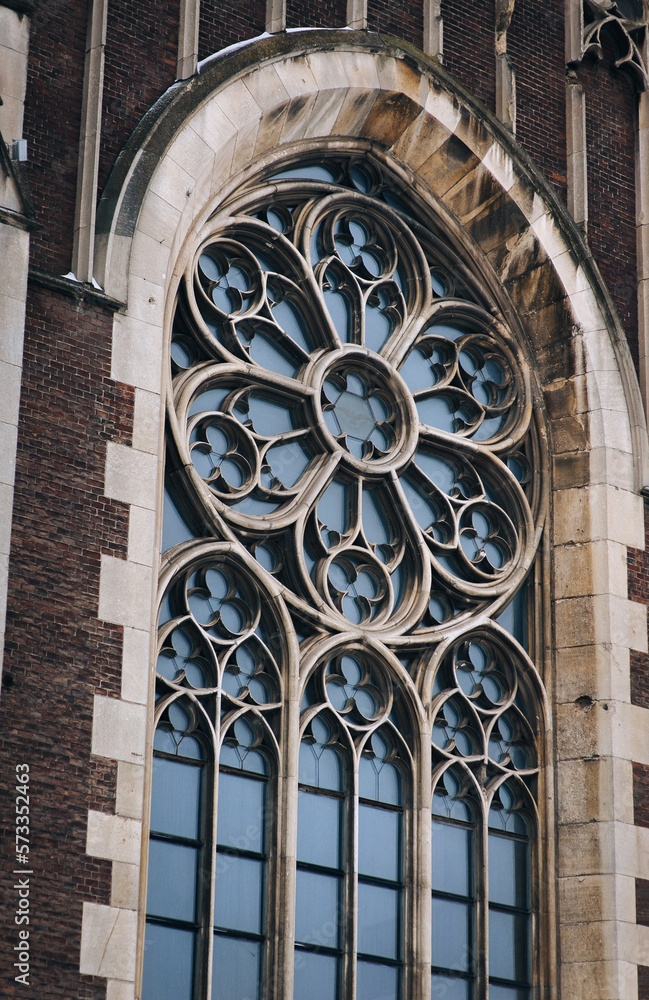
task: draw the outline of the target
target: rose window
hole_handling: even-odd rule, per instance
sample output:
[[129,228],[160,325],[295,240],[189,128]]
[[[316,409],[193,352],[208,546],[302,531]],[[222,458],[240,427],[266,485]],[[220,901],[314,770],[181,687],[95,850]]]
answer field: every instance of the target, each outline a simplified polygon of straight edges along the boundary
[[[149,870],[143,1000],[158,1000],[172,981],[187,1000],[260,1000],[278,988],[277,997],[310,1000],[314,982],[325,1000],[401,1000],[431,993],[484,999],[501,994],[529,1000],[536,988],[528,945],[536,932],[526,894],[539,851],[537,795],[543,687],[526,650],[536,634],[530,599],[544,517],[543,428],[521,335],[501,318],[512,311],[476,278],[477,264],[441,230],[433,211],[371,158],[324,155],[317,163],[298,164],[243,185],[205,224],[186,251],[171,333]],[[513,903],[487,890],[491,853],[502,859],[517,887]],[[167,902],[168,876],[183,863],[187,872],[177,904]],[[412,935],[432,911],[432,929]]]
[[[219,537],[235,537],[248,546],[274,539],[283,556],[272,571],[302,615],[320,626],[429,632],[503,601],[530,564],[538,535],[538,487],[528,472],[538,451],[526,367],[513,335],[484,308],[481,294],[441,264],[438,247],[399,213],[356,190],[322,194],[318,186],[279,180],[273,202],[248,198],[225,223],[215,225],[188,266],[174,326],[174,387],[171,422],[179,461],[175,488],[192,494],[191,513]],[[225,600],[226,617],[236,606]]]

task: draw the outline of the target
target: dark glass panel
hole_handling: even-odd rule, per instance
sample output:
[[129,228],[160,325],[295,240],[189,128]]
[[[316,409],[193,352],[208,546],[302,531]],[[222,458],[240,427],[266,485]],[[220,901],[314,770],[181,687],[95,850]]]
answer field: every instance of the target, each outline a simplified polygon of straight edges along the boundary
[[142,1000],[160,1000],[164,998],[171,1000],[192,1000],[193,961],[194,951],[194,934],[190,931],[147,923],[144,948],[144,964],[142,988]]
[[[431,981],[431,1000],[471,1000],[472,992],[472,983],[467,979],[459,979],[449,976],[438,976],[434,974]],[[490,1000],[493,1000],[493,996],[490,990],[489,994]]]
[[338,868],[340,864],[340,826],[341,800],[327,796],[300,791],[298,806],[298,832],[297,855],[298,861],[334,868]]
[[196,848],[152,839],[149,845],[148,889],[147,894],[147,912],[151,915],[189,921],[194,921],[195,909],[197,862],[198,852]]
[[390,544],[392,540],[392,531],[384,508],[379,499],[379,492],[375,490],[364,489],[362,496],[362,515],[363,529],[366,539],[372,544]]
[[[262,945],[258,942],[234,939],[215,934],[214,941],[212,991],[212,1000],[257,1000],[259,993],[259,984],[261,951]],[[163,993],[157,1000],[176,1000],[168,993]]]
[[259,935],[262,931],[262,918],[264,862],[259,860],[227,855],[219,853],[216,859],[215,890],[215,926],[235,930]]
[[287,335],[308,354],[312,349],[311,339],[308,328],[301,310],[293,303],[286,298],[281,301],[273,304],[272,309],[274,319]]
[[495,620],[512,635],[521,645],[524,649],[528,649],[527,596],[527,588],[525,584],[517,593],[505,610]]
[[338,993],[338,959],[333,956],[324,955],[317,953],[296,950],[295,957],[295,966],[293,1000],[336,1000]]
[[399,982],[400,972],[398,968],[373,963],[358,961],[357,966],[357,1000],[398,1000],[399,994]]
[[330,948],[338,947],[339,905],[339,893],[340,879],[336,876],[330,876],[298,869],[296,889],[296,922],[295,933],[296,941],[306,944],[313,944]]
[[219,803],[217,833],[217,843],[221,846],[232,847],[248,851],[262,853],[264,848],[265,808],[266,782],[220,771],[219,777]]
[[183,542],[194,539],[196,535],[188,526],[173,499],[168,489],[165,487],[164,496],[163,521],[161,550],[163,553],[172,547]]
[[516,987],[510,987],[491,984],[489,988],[489,1000],[529,1000],[531,992],[527,989],[520,989]]
[[199,839],[199,820],[202,768],[154,756],[153,766],[151,817],[151,831],[192,839]]
[[468,896],[472,893],[471,878],[472,846],[472,830],[434,821],[432,825],[432,880],[433,890],[464,896]]
[[393,959],[399,958],[399,924],[400,894],[399,890],[369,884],[359,883],[358,890],[358,953]]
[[400,843],[401,813],[361,804],[359,808],[359,861],[358,866],[359,874],[372,876],[397,881],[400,876]]
[[525,982],[528,977],[528,944],[529,922],[527,915],[503,912],[491,909],[489,915],[489,975],[497,978]]
[[528,846],[526,842],[496,835],[489,834],[489,901],[520,908],[527,908],[529,895],[527,866],[528,862]]
[[472,971],[473,961],[470,932],[471,904],[433,897],[432,918],[432,964],[437,967],[456,971],[467,972]]

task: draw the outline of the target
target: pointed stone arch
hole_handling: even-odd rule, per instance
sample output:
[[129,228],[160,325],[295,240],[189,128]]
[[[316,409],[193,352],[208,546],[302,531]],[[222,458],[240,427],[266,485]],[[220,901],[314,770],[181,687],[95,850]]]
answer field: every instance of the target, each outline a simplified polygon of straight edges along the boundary
[[[81,969],[116,982],[138,982],[133,946],[119,954],[111,930],[114,918],[127,936],[134,933],[138,896],[139,825],[147,797],[140,792],[150,721],[149,633],[155,581],[163,351],[175,291],[184,267],[186,242],[237,187],[265,167],[318,148],[372,150],[434,207],[447,231],[472,258],[475,268],[535,358],[539,406],[546,406],[549,443],[551,578],[543,594],[547,609],[541,668],[555,695],[557,802],[554,814],[552,782],[547,785],[549,858],[558,836],[557,874],[567,893],[584,876],[601,888],[597,907],[586,896],[559,913],[559,929],[587,935],[614,910],[615,897],[633,862],[616,856],[614,846],[632,820],[631,750],[616,747],[614,731],[628,715],[628,650],[646,648],[645,610],[626,599],[625,546],[642,547],[639,488],[646,482],[648,465],[644,414],[628,348],[610,298],[587,247],[558,198],[508,132],[435,63],[408,45],[367,33],[307,30],[257,40],[204,62],[197,77],[171,88],[143,119],[119,159],[100,203],[97,226],[97,276],[106,292],[125,303],[114,322],[112,376],[136,387],[134,446],[108,445],[105,493],[132,507],[128,560],[102,557],[99,617],[125,628],[122,701],[96,697],[92,752],[118,761],[118,814],[108,822],[89,815],[89,853],[112,859],[119,884],[109,908],[85,903]],[[622,809],[613,822],[597,794],[597,811],[571,802],[570,782],[587,780],[598,789],[608,770],[617,768]],[[575,949],[566,953],[559,975],[566,996],[576,997],[584,971]],[[605,969],[622,997],[626,963],[619,958]],[[555,978],[552,919],[546,935],[548,984]],[[576,703],[585,692],[596,702],[597,728]],[[599,755],[596,774],[586,775],[580,758],[588,752]],[[619,914],[616,955],[625,921],[634,921],[631,903]]]

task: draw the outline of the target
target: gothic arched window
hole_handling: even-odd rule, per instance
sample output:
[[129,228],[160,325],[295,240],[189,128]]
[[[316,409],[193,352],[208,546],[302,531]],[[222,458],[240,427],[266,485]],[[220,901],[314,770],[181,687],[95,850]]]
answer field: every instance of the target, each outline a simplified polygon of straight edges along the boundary
[[245,184],[208,221],[187,254],[173,318],[167,400],[167,445],[143,1000],[289,1000],[402,1000],[413,995],[459,1000],[530,1000],[538,976],[535,874],[540,864],[538,785],[543,689],[527,651],[536,631],[530,577],[536,562],[543,513],[541,422],[533,407],[530,368],[520,337],[460,246],[453,247],[430,205],[373,156],[323,155],[319,161],[291,162]]

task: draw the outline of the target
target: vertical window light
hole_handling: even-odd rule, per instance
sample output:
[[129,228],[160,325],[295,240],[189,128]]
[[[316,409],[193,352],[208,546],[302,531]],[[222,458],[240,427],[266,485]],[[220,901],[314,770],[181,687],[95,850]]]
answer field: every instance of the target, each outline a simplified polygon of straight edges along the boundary
[[331,746],[332,736],[330,728],[322,718],[316,717],[311,722],[308,733],[301,741],[299,763],[298,822],[294,1000],[335,1000],[340,994],[342,974],[342,921],[345,867],[345,780],[343,762],[338,751]]
[[368,739],[359,764],[358,871],[357,1000],[398,1000],[401,985],[403,905],[403,779],[398,766],[389,760],[391,748],[387,739],[378,730]]
[[225,739],[220,753],[215,881],[215,914],[212,1000],[257,1000],[262,971],[265,930],[265,905],[267,846],[267,791],[268,763],[263,753],[255,747],[256,740],[252,725],[240,718]]
[[147,905],[147,921],[142,1000],[157,1000],[162,996],[173,996],[174,1000],[192,1000],[197,933],[199,929],[197,909],[197,885],[203,850],[201,814],[206,751],[198,737],[186,734],[192,722],[188,711],[176,700],[171,705],[155,733],[154,746]]
[[438,783],[433,797],[432,816],[432,996],[433,1000],[473,1000],[475,984],[475,927],[476,913],[475,890],[475,810],[467,796],[463,793],[461,777],[449,768]]
[[521,810],[513,783],[508,782],[500,786],[489,814],[488,854],[489,896],[489,1000],[530,1000],[530,987],[531,902],[530,895],[530,840],[529,821]]

